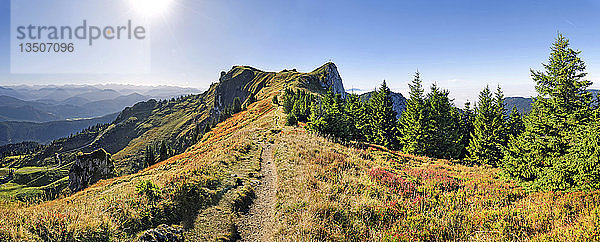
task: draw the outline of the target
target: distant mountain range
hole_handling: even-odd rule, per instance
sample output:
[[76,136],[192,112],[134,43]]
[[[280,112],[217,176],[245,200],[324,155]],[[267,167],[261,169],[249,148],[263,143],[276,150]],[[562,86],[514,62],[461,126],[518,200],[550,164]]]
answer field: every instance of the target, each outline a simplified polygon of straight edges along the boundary
[[111,114],[96,118],[73,120],[53,121],[41,123],[32,122],[12,121],[0,122],[0,146],[8,144],[12,144],[27,141],[31,141],[41,143],[47,143],[53,140],[74,134],[88,127],[100,124],[111,123],[118,115],[118,113]]
[[[518,111],[522,114],[525,114],[530,112],[531,111],[531,107],[534,101],[534,98],[516,97],[506,97],[504,101],[506,109],[507,109],[508,113],[512,112],[513,107],[516,107]],[[600,92],[600,90],[594,89],[590,89],[589,92],[592,93],[593,97],[596,98]]]
[[44,143],[76,133],[90,126],[113,122],[120,111],[137,103],[153,99],[167,99],[185,95],[202,93],[199,89],[164,86],[155,87],[126,85],[95,85],[31,86],[20,85],[22,86],[0,87],[0,145],[29,141]]
[[[516,107],[519,113],[524,114],[529,113],[532,105],[534,101],[534,98],[516,97],[506,97],[504,100],[505,107],[509,115],[512,111],[513,107]],[[401,93],[391,92],[394,105],[394,109],[397,113],[397,117],[399,118],[404,110],[406,105],[406,99]],[[368,100],[370,98],[374,91],[370,91],[359,95],[360,99],[364,101]],[[589,92],[591,92],[594,97],[598,97],[600,90],[590,89]],[[347,89],[346,92],[349,93],[356,91],[359,92],[364,90],[361,89]]]
[[80,118],[89,118],[98,117],[117,112],[128,106],[151,99],[167,99],[184,95],[201,93],[200,89],[163,86],[154,87],[125,85],[94,85],[32,86],[20,85],[22,86],[0,87],[0,121],[46,122]]

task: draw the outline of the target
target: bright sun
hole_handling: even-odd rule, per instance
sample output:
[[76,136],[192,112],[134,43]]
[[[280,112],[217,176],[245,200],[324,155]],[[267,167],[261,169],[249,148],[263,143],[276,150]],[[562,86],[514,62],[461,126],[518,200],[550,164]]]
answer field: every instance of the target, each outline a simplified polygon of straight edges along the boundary
[[175,0],[129,0],[131,4],[134,11],[146,17],[153,17],[159,15],[163,15],[167,12],[169,7]]

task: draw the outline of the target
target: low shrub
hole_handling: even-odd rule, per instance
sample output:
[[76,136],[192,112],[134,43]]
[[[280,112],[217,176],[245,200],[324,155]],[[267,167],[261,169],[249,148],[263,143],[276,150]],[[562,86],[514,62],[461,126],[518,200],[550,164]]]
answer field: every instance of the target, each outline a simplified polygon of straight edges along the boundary
[[161,192],[160,187],[149,180],[145,180],[140,183],[136,186],[136,192],[140,195],[145,197],[148,201],[153,203],[159,201],[161,198]]

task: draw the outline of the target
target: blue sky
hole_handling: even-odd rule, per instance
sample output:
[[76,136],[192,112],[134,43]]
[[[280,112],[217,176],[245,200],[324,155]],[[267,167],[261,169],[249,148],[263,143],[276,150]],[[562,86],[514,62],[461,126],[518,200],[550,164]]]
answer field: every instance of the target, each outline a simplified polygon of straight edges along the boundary
[[[261,69],[273,71],[296,68],[300,71],[309,71],[330,60],[337,64],[347,89],[352,88],[371,90],[385,79],[391,88],[406,94],[407,85],[418,68],[427,86],[434,81],[440,86],[449,90],[459,106],[467,99],[473,100],[485,85],[501,85],[507,96],[529,96],[534,94],[534,86],[529,73],[530,68],[539,69],[548,58],[549,48],[558,30],[571,40],[572,47],[583,51],[582,56],[588,65],[589,79],[596,83],[593,87],[600,89],[600,0],[564,1],[341,1],[295,0],[284,1],[266,0],[247,1],[237,0],[175,0],[165,12],[152,18],[151,39],[151,58],[152,72],[148,74],[107,75],[91,74],[10,74],[10,1],[3,0],[0,6],[0,85],[43,84],[125,83],[151,85],[164,84],[203,88],[216,81],[221,70],[228,70],[234,65],[251,65]],[[116,11],[129,11],[137,7],[128,0],[124,0],[122,6],[115,6]]]

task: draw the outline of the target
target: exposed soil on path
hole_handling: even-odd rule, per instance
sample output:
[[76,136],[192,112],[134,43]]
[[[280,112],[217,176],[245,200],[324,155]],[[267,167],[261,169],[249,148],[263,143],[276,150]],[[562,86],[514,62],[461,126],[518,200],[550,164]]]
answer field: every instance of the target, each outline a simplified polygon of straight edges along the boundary
[[242,241],[273,241],[272,237],[274,229],[274,207],[276,200],[276,185],[277,183],[276,166],[273,160],[272,144],[263,144],[263,150],[261,160],[261,174],[264,176],[258,181],[260,182],[255,188],[255,193],[256,197],[246,213],[243,213],[240,217],[237,223],[238,231]]

